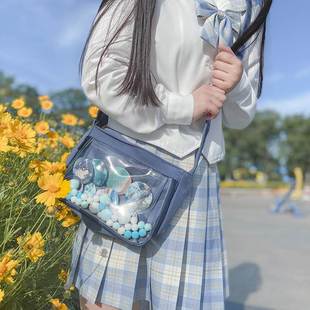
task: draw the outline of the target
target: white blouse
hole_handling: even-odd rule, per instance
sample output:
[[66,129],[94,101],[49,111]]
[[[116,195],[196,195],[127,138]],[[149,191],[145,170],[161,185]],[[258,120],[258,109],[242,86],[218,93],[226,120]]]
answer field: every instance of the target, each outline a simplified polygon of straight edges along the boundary
[[[135,1],[129,0],[117,0],[99,22],[90,40],[85,56],[81,84],[87,98],[109,116],[108,126],[128,136],[157,146],[181,158],[198,148],[201,142],[204,119],[192,122],[194,103],[192,92],[205,83],[210,83],[213,59],[216,54],[216,50],[199,36],[203,25],[203,19],[195,14],[195,0],[157,0],[153,22],[153,37],[151,51],[151,72],[155,76],[154,85],[155,92],[162,103],[160,107],[136,105],[135,98],[127,95],[116,96],[116,90],[126,75],[130,55],[134,18],[121,32],[117,40],[109,48],[99,67],[98,78],[99,94],[95,90],[95,76],[97,64],[106,41],[110,39],[114,32],[129,14]],[[259,77],[259,61],[262,31],[260,31],[257,40],[247,48],[243,58],[243,73],[240,82],[228,93],[223,107],[220,112],[211,122],[210,130],[203,148],[203,154],[210,164],[215,163],[223,159],[225,154],[225,146],[223,134],[222,123],[228,128],[242,129],[248,126],[253,119],[256,111],[257,92]],[[254,5],[253,9],[258,11],[251,16],[253,21],[260,8]]]

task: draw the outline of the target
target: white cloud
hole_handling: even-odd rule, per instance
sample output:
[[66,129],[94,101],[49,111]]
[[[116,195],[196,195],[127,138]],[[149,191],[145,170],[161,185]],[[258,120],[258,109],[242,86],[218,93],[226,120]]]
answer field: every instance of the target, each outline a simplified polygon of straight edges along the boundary
[[272,109],[278,112],[283,115],[302,114],[306,116],[310,116],[310,91],[304,93],[302,93],[296,96],[290,98],[276,99],[269,99],[259,100],[258,103],[258,109],[261,110],[268,109]]

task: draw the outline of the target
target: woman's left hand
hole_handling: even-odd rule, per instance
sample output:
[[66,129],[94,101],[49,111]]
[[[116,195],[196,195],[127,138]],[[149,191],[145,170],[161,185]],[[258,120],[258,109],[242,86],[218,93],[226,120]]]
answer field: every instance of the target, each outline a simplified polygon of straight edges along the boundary
[[234,53],[231,48],[223,45],[219,45],[218,52],[214,60],[213,66],[212,77],[212,85],[224,90],[226,94],[233,89],[235,85],[239,82],[242,76],[243,70],[243,66],[242,62]]

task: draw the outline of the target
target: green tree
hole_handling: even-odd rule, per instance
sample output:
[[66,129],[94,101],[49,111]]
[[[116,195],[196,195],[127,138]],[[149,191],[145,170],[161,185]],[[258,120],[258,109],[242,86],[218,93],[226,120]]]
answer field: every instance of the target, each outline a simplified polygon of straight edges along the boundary
[[287,164],[290,171],[292,172],[293,168],[297,166],[301,167],[304,173],[310,172],[310,119],[304,116],[300,115],[293,115],[295,116],[285,117],[283,124],[283,128],[286,133],[286,140],[283,142],[288,150],[288,159]]
[[273,157],[270,147],[278,138],[281,127],[281,118],[279,114],[273,111],[269,110],[267,111],[257,112],[256,117],[248,127],[242,130],[237,130],[228,128],[224,128],[224,132],[226,149],[226,155],[224,160],[220,165],[220,170],[222,178],[232,178],[231,174],[234,169],[242,167],[248,167],[252,165],[265,172],[270,176],[276,178],[276,173],[275,172],[278,165],[277,159]]

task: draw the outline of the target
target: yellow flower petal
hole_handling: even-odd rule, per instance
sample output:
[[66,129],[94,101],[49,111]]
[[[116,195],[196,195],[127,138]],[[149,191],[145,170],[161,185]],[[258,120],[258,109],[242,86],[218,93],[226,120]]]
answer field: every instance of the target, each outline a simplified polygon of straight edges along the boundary
[[13,108],[18,110],[19,109],[23,108],[25,104],[25,101],[24,100],[20,98],[21,99],[16,99],[12,102],[12,106]]
[[96,106],[90,106],[88,110],[89,115],[93,118],[96,118],[99,110],[100,109]]
[[24,108],[19,109],[17,113],[18,115],[19,116],[24,118],[28,118],[32,113],[32,108],[28,107],[30,108],[22,107]]
[[2,302],[4,298],[5,293],[4,292],[1,288],[0,291],[0,302]]
[[68,113],[67,114],[63,114],[62,117],[62,123],[69,126],[73,126],[77,125],[78,119],[75,115]]
[[49,131],[49,124],[45,121],[40,121],[36,123],[34,127],[36,132],[39,134],[47,134]]

